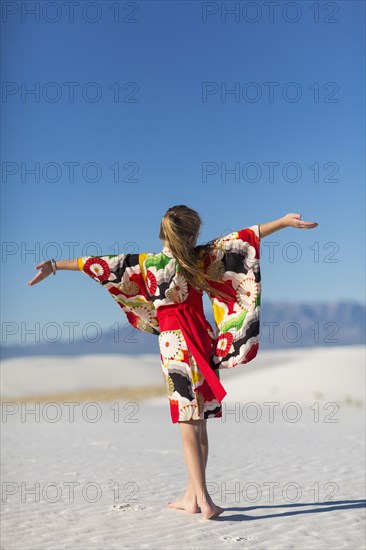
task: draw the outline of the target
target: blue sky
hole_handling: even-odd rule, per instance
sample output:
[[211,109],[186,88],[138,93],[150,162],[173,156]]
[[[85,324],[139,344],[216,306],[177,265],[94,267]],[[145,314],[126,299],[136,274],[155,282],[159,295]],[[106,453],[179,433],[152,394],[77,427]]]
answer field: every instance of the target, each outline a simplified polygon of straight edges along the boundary
[[[258,2],[258,22],[248,22],[256,15],[241,2],[239,15],[225,18],[221,2],[176,1],[120,2],[120,20],[114,23],[111,8],[116,2],[96,2],[100,13],[75,7],[74,22],[61,1],[57,11],[40,12],[39,22],[21,9],[35,2],[9,2],[18,12],[3,14],[2,35],[2,200],[2,322],[14,323],[14,335],[1,342],[14,343],[36,324],[97,322],[103,327],[126,320],[112,298],[84,273],[62,271],[31,288],[25,284],[35,275],[34,265],[48,258],[67,259],[86,254],[93,255],[162,250],[158,234],[161,217],[169,206],[182,203],[197,209],[203,220],[201,241],[258,223],[264,223],[292,212],[301,213],[303,219],[320,223],[317,229],[307,231],[287,228],[262,240],[262,301],[321,302],[364,301],[365,247],[364,126],[364,44],[365,4],[359,1],[319,3],[319,21],[314,21],[313,2],[295,2],[298,12],[284,12],[284,1],[270,22],[265,2]],[[275,163],[274,178],[269,178],[269,163]],[[207,164],[216,173],[202,177]],[[39,177],[26,172],[39,165]],[[39,87],[39,97],[24,92]],[[291,261],[296,248],[300,253],[299,261]],[[240,95],[223,94],[236,87]],[[218,11],[203,20],[206,10]],[[236,167],[240,174],[223,173]],[[87,248],[87,243],[97,243],[99,248]],[[70,253],[68,242],[77,243]],[[68,169],[74,163],[74,179]],[[272,82],[274,97],[268,96]],[[73,81],[74,99],[69,96]]]

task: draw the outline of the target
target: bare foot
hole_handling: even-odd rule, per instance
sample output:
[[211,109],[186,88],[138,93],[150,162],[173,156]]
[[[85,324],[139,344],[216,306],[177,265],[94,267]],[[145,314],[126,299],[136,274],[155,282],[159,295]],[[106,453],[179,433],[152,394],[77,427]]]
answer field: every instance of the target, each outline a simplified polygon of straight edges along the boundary
[[195,497],[191,498],[185,496],[173,502],[169,502],[168,506],[172,508],[185,510],[190,513],[196,513],[200,512],[200,508],[198,506],[197,501]]
[[212,501],[212,503],[207,502],[203,502],[201,505],[202,515],[203,513],[203,519],[207,520],[218,516],[224,512],[224,510],[222,507],[215,505]]

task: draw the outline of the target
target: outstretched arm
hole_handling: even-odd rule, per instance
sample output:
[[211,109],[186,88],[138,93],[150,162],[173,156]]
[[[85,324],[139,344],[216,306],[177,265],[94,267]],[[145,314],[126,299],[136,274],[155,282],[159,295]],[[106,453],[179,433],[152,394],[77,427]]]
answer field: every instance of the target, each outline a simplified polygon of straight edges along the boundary
[[309,229],[317,227],[319,223],[313,222],[308,222],[301,220],[301,214],[294,213],[290,213],[280,218],[270,222],[264,223],[259,226],[260,237],[262,238],[267,236],[277,231],[286,227],[293,227],[301,229]]
[[[27,283],[28,286],[32,286],[43,280],[53,272],[50,260],[47,260],[35,266],[35,269],[40,269],[41,271],[37,273],[33,279]],[[77,258],[70,260],[56,260],[56,267],[57,271],[60,270],[72,270],[79,271],[78,262],[77,264]]]

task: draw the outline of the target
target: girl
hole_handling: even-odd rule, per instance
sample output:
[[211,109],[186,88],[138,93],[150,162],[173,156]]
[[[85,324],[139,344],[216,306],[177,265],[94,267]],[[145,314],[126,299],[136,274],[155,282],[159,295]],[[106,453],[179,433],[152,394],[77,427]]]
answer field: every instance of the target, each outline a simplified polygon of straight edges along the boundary
[[[301,221],[301,214],[289,214],[274,221],[236,231],[196,247],[196,243],[202,222],[198,213],[185,205],[177,205],[168,209],[161,220],[159,238],[165,243],[162,252],[79,257],[72,260],[47,260],[35,266],[41,271],[27,284],[32,286],[59,270],[80,270],[103,286],[125,313],[130,324],[138,329],[158,336],[162,369],[168,396],[172,422],[180,425],[185,461],[189,477],[186,491],[182,498],[169,503],[170,507],[193,513],[202,512],[204,519],[214,518],[225,510],[213,502],[207,490],[205,473],[208,457],[207,419],[222,417],[221,402],[226,393],[220,381],[219,370],[247,363],[256,356],[258,349],[261,287],[260,264],[260,239],[286,227],[309,229],[316,227],[318,223]],[[217,330],[216,334],[204,314],[202,297],[205,290],[211,300]]]

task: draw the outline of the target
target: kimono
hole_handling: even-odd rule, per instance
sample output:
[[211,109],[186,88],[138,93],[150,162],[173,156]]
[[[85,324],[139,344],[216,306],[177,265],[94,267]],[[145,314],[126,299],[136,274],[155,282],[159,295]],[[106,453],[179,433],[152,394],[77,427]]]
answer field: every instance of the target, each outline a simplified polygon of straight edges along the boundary
[[[198,260],[215,291],[208,294],[213,310],[215,329],[205,318],[202,298],[203,292],[190,285],[168,247],[157,253],[148,252],[98,256],[83,256],[77,258],[79,269],[104,287],[124,312],[129,323],[137,329],[157,336],[160,350],[160,360],[169,402],[172,423],[194,419],[199,420],[222,416],[221,402],[226,394],[220,380],[220,370],[248,363],[257,355],[259,344],[261,286],[259,225],[254,225],[212,240],[213,248],[207,249],[203,245],[196,247]],[[216,293],[216,289],[223,290],[228,294],[225,298]]]

